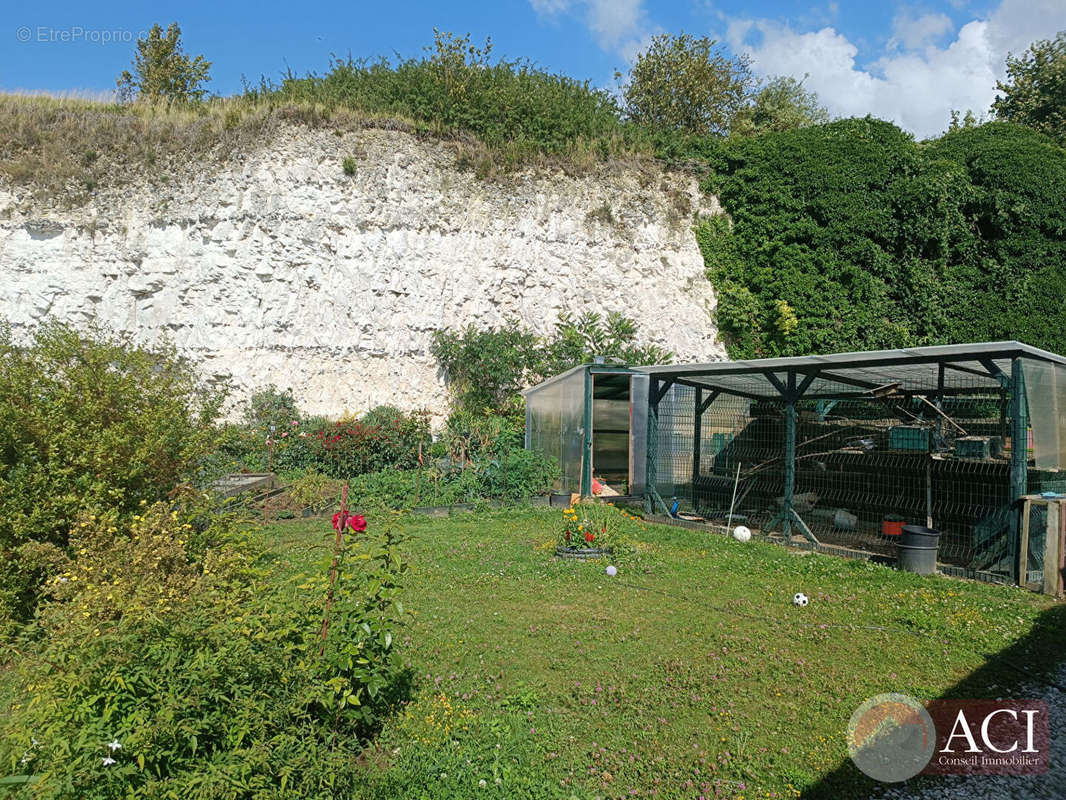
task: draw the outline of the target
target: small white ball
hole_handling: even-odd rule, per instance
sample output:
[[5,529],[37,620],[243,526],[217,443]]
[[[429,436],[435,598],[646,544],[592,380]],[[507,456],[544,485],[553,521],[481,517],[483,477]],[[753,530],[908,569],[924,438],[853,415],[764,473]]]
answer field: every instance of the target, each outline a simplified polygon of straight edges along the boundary
[[793,600],[794,605],[802,607],[808,605],[809,599],[803,592],[799,592],[794,595]]
[[750,541],[752,535],[751,531],[747,526],[739,525],[733,530],[733,537],[739,542],[746,542]]
[[617,570],[614,565],[607,566],[605,571],[608,576],[613,577],[617,575]]

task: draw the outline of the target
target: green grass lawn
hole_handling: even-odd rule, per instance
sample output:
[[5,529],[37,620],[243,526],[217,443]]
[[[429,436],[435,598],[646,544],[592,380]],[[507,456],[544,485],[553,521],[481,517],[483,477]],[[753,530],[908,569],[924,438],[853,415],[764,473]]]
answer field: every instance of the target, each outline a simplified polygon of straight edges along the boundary
[[[1058,640],[1029,636],[1042,618],[1063,608],[1023,590],[936,577],[924,578],[861,562],[795,551],[758,541],[743,545],[721,535],[648,524],[637,553],[620,562],[617,578],[606,577],[603,562],[562,561],[552,557],[559,512],[517,511],[403,520],[412,567],[403,601],[414,615],[397,643],[416,680],[411,702],[390,719],[366,757],[366,796],[395,798],[524,797],[724,797],[866,796],[872,787],[848,762],[844,729],[854,709],[870,695],[899,690],[923,700],[941,696],[964,680],[968,696],[995,696],[1022,676],[1007,665],[990,669],[984,656],[1013,646],[1012,659],[1027,658],[1030,670],[1063,649],[1066,625],[1056,625]],[[333,533],[326,520],[274,523],[262,532],[287,569],[305,571],[327,560]],[[804,609],[790,603],[797,590],[812,598]]]

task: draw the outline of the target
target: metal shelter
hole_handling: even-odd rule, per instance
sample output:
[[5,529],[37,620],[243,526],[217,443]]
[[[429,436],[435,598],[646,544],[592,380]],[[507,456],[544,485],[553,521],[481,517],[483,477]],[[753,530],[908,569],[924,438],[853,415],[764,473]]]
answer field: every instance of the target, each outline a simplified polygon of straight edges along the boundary
[[663,495],[667,493],[712,516],[732,502],[739,517],[770,531],[780,528],[787,542],[795,529],[814,544],[828,538],[831,543],[876,550],[883,540],[881,527],[889,517],[944,527],[943,555],[969,575],[1019,582],[1030,568],[1043,568],[1020,551],[1020,503],[1027,494],[1066,488],[1066,357],[1013,341],[809,356],[636,368],[649,376],[644,504],[647,510],[669,511]]

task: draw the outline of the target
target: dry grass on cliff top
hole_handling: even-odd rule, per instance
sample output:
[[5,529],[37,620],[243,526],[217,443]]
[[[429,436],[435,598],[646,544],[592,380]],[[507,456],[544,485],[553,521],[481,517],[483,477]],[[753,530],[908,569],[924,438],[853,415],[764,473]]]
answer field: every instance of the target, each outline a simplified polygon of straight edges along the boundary
[[[338,134],[365,129],[396,130],[447,142],[455,148],[457,167],[472,170],[481,178],[500,178],[519,168],[537,167],[581,174],[610,162],[646,169],[653,163],[652,153],[635,150],[624,142],[576,141],[566,153],[549,155],[525,153],[507,146],[489,146],[470,136],[450,134],[432,125],[397,116],[351,111],[311,103],[283,105],[240,97],[218,99],[198,105],[138,103],[127,105],[82,98],[39,95],[0,94],[0,183],[25,192],[27,198],[69,207],[86,203],[96,191],[119,188],[136,180],[165,185],[191,166],[217,164],[234,155],[260,147],[287,124],[333,130]],[[338,172],[342,169],[343,152],[338,154]]]

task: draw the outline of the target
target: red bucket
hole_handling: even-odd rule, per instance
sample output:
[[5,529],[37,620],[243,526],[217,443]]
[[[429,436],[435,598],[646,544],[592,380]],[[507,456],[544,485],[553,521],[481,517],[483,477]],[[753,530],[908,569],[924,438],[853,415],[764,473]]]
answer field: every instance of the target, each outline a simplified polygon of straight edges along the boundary
[[882,527],[882,535],[890,537],[898,537],[902,535],[902,531],[905,521],[901,518],[891,516],[883,518]]

